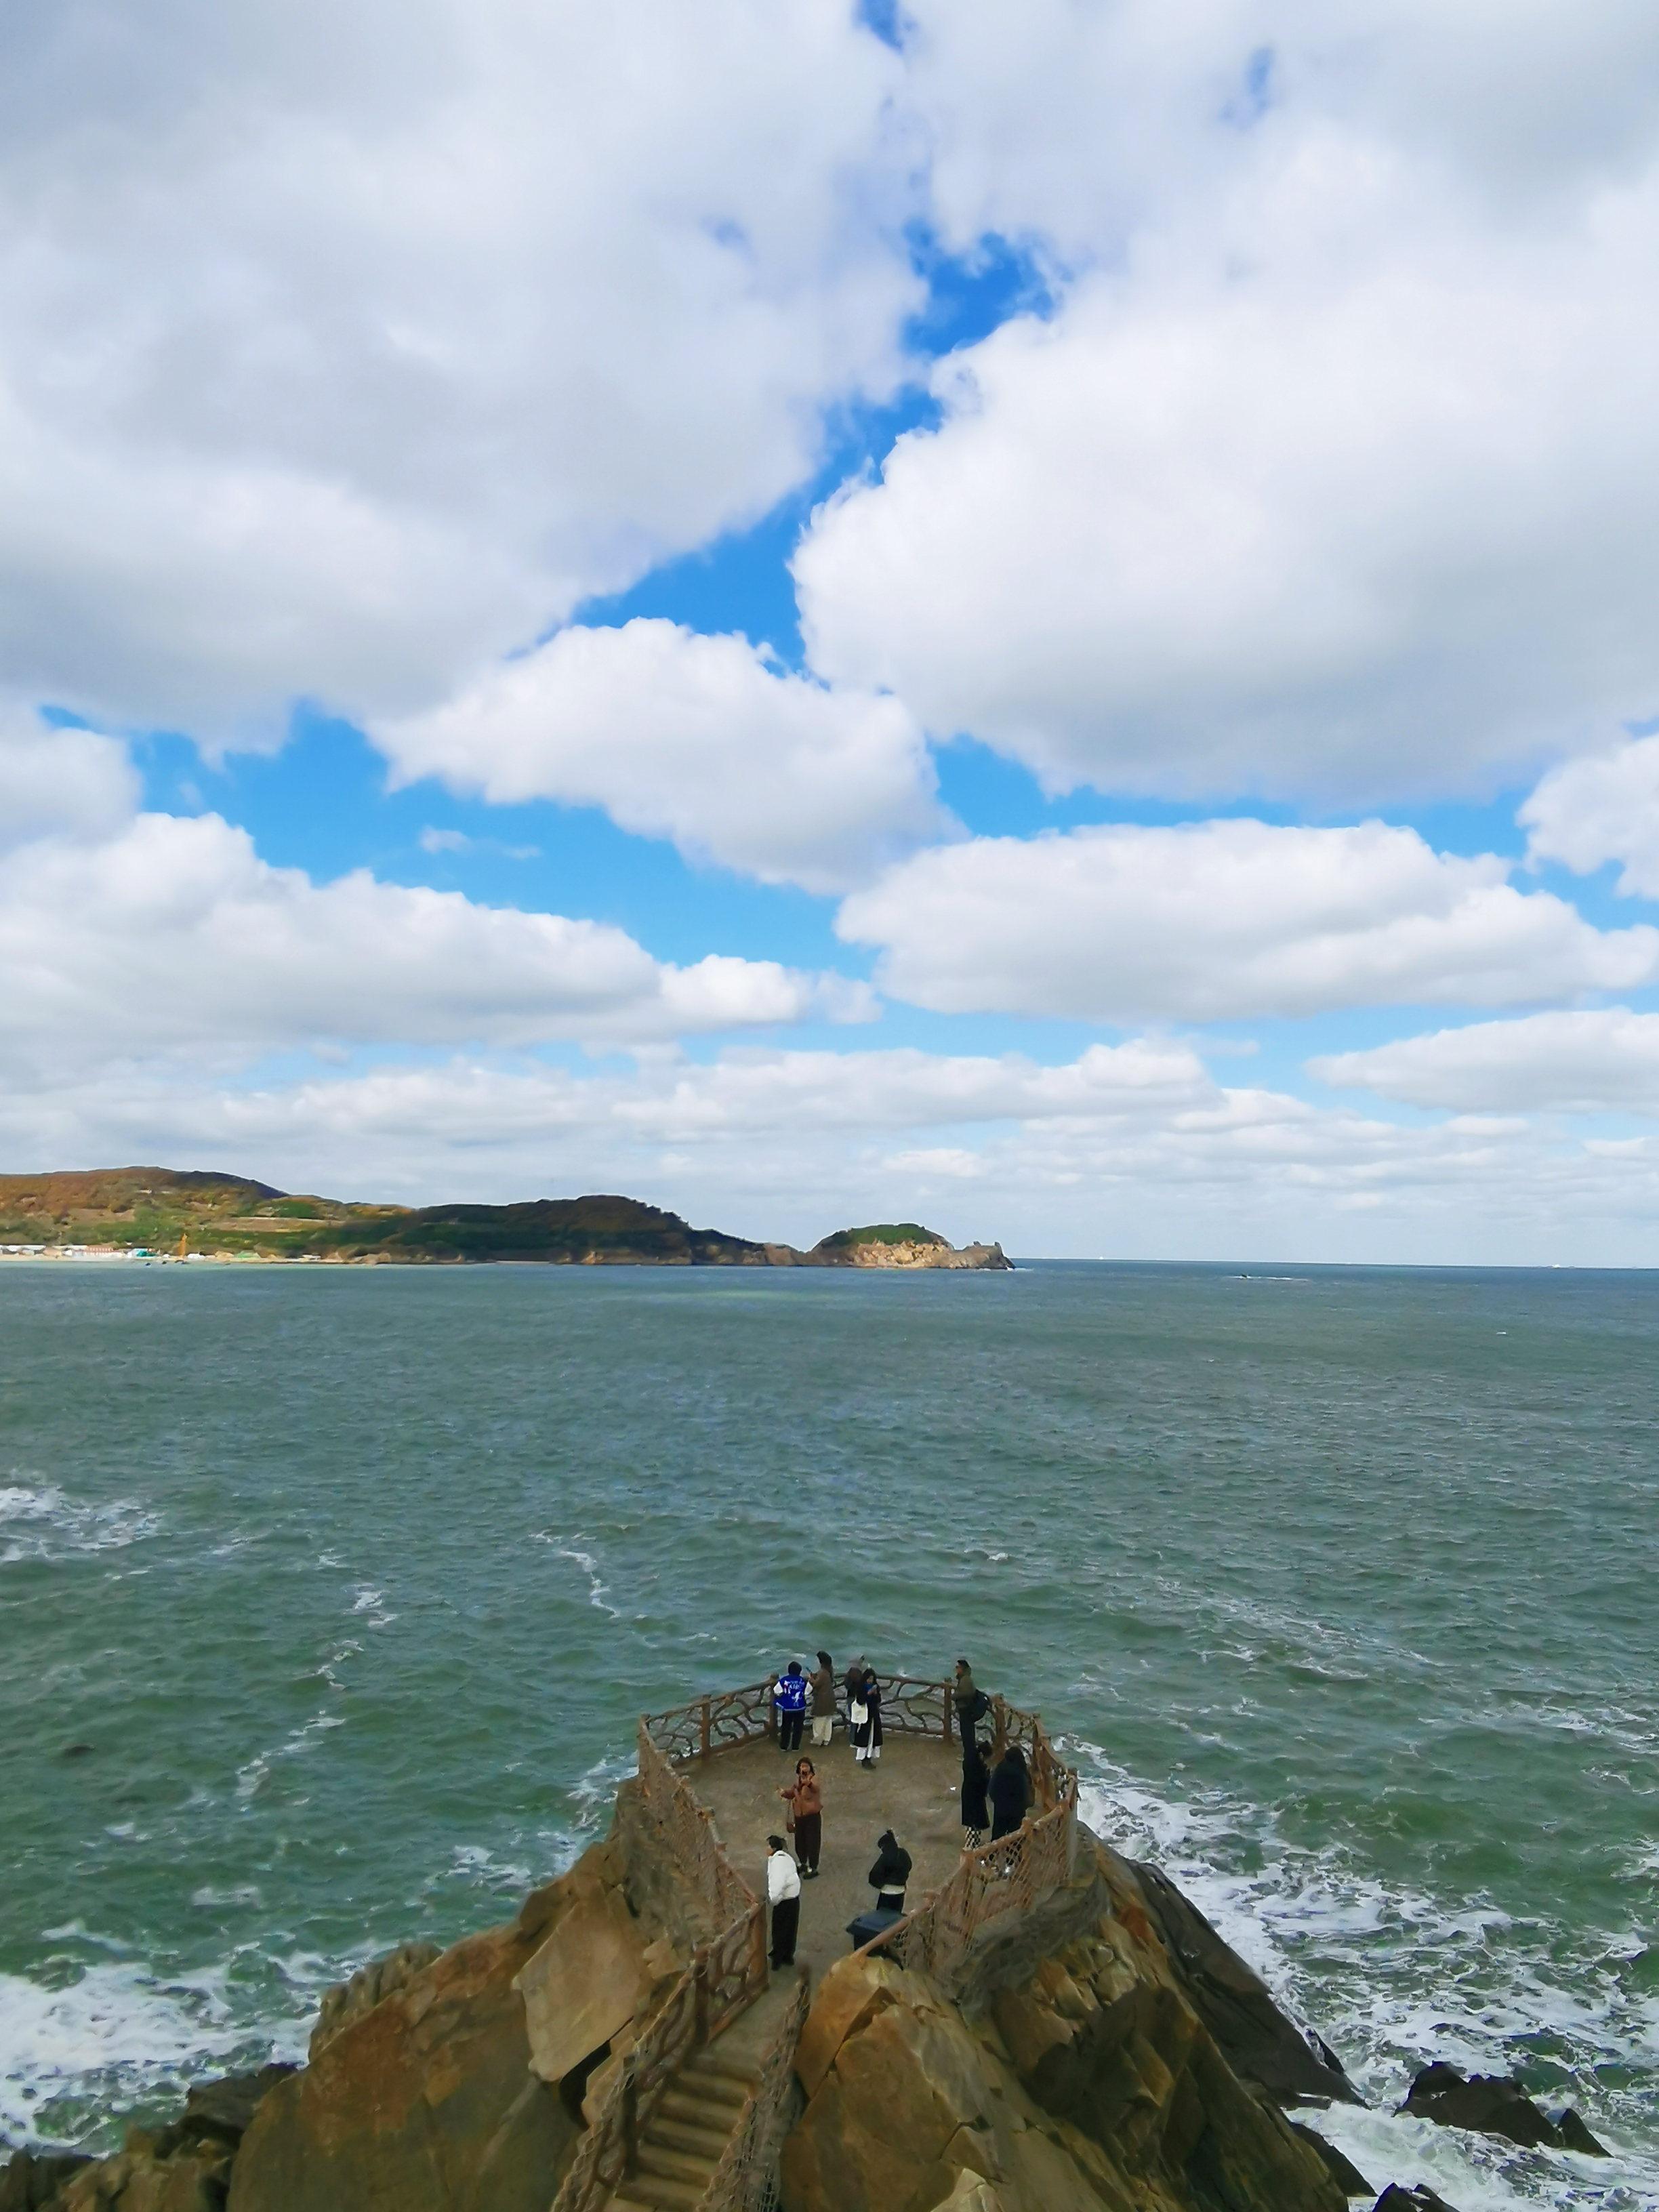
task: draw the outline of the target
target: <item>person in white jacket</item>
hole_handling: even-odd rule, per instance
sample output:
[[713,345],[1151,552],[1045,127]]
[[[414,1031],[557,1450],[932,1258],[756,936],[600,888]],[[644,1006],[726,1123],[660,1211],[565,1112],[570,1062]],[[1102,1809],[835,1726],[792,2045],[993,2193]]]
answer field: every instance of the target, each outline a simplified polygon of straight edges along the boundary
[[781,1836],[773,1835],[768,1837],[767,1888],[771,1911],[771,1965],[775,1969],[791,1964],[794,1958],[800,1905],[801,1882],[799,1870]]

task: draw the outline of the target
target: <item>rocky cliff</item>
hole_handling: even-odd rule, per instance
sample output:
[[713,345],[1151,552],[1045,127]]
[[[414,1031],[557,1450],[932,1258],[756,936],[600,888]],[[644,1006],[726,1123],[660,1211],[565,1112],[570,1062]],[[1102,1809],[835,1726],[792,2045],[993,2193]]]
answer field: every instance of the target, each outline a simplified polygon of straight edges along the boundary
[[[1339,2070],[1313,2052],[1255,1978],[1169,1887],[1085,1838],[1078,1878],[986,1954],[956,1996],[876,1957],[842,1958],[817,1987],[797,2056],[799,2110],[781,2156],[784,2212],[1341,2212],[1346,2199],[1318,2151],[1283,2118],[1280,2099],[1350,2094]],[[0,2180],[1,2212],[546,2212],[612,2075],[705,1933],[692,1896],[651,1856],[629,1786],[621,1794],[617,1827],[566,1875],[532,1894],[515,1920],[439,1954],[412,1945],[364,1970],[325,2001],[305,2068],[251,2079],[225,2105],[228,2117],[133,2136],[119,2157],[69,2168],[20,2158]]]

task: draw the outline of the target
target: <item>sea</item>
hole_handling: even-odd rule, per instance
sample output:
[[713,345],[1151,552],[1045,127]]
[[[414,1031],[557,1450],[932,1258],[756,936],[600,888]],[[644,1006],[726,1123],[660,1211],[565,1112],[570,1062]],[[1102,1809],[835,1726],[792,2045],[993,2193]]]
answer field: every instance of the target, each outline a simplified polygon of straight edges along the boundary
[[[496,1923],[605,1830],[614,1785],[631,1771],[635,1718],[825,1649],[926,1678],[969,1656],[980,1682],[1036,1710],[1083,1777],[1085,1817],[1113,1844],[1164,1867],[1346,2065],[1368,2103],[1322,2121],[1373,2184],[1428,2182],[1461,2212],[1520,2206],[1659,2207],[1659,1274],[1032,1263],[1008,1274],[17,1263],[0,1273],[0,2136],[104,2148],[200,2077],[302,2051],[320,1992],[379,1951]],[[1600,2161],[1445,2130],[1395,2113],[1413,2073],[1433,2058],[1519,2077],[1548,2110],[1572,2104],[1613,2154]]]

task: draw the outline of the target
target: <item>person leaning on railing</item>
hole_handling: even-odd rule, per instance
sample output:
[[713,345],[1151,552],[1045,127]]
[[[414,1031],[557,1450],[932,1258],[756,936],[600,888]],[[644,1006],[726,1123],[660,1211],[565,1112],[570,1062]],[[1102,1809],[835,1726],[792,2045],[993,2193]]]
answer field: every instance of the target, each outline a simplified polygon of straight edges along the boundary
[[784,1674],[777,1679],[774,1690],[774,1703],[777,1711],[779,1745],[785,1753],[799,1751],[805,1713],[808,1686],[799,1661],[790,1661]]

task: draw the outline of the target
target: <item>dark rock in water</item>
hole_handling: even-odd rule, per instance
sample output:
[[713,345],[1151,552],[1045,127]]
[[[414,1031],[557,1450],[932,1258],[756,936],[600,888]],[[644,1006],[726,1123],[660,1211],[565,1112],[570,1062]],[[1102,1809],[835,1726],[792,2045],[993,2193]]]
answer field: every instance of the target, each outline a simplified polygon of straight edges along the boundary
[[1376,2200],[1372,2212],[1455,2212],[1455,2209],[1425,2183],[1412,2190],[1407,2190],[1397,2185],[1390,2185]]
[[1605,2157],[1611,2154],[1593,2134],[1573,2107],[1567,2107],[1557,2118],[1555,2124],[1565,2148],[1583,2154]]
[[1293,2133],[1313,2148],[1322,2160],[1333,2178],[1348,2197],[1370,2195],[1373,2186],[1340,2149],[1312,2129],[1299,2122],[1291,2121],[1289,2124]]
[[189,2144],[215,2142],[235,2148],[251,2124],[256,2108],[266,2094],[298,2070],[290,2063],[275,2063],[252,2074],[231,2075],[190,2089],[184,2112],[155,2136],[155,2155],[165,2160]]
[[1319,2054],[1276,2004],[1267,1987],[1182,1893],[1156,1867],[1134,1862],[1133,1871],[1170,1951],[1181,1970],[1186,1994],[1237,2075],[1265,2090],[1281,2105],[1306,2101],[1363,2103],[1333,2052],[1322,2041]]
[[1438,2061],[1416,2075],[1401,2110],[1443,2125],[1499,2136],[1525,2147],[1568,2148],[1563,2132],[1526,2094],[1521,2083],[1512,2077],[1476,2075],[1466,2078],[1457,2068]]
[[0,2212],[40,2212],[76,2173],[94,2162],[89,2157],[76,2154],[39,2154],[19,2149],[0,2171]]
[[76,1742],[65,1747],[61,1755],[66,1759],[74,1759],[90,1754],[94,1748],[91,1744],[84,1742]]

